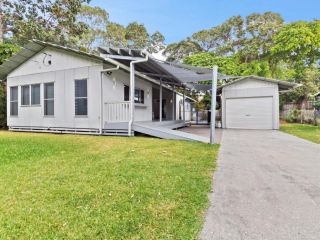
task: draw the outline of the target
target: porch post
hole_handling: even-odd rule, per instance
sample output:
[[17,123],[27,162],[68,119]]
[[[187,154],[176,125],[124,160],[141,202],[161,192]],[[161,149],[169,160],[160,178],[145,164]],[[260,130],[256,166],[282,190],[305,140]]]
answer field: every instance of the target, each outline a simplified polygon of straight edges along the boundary
[[133,63],[131,61],[130,68],[130,102],[130,117],[128,129],[128,136],[132,136],[132,124],[134,120],[134,102],[135,84],[135,67]]
[[160,78],[160,85],[159,100],[159,122],[162,122],[162,78]]
[[185,87],[183,90],[183,120],[185,123],[186,118],[185,111]]
[[211,113],[210,134],[210,144],[214,144],[215,134],[215,127],[216,109],[216,93],[217,85],[218,71],[218,67],[216,66],[213,67],[212,86],[212,91],[211,96],[212,94],[211,103]]
[[172,85],[172,118],[173,122],[175,119],[175,108],[176,104],[175,99],[175,90],[174,92],[175,87],[176,86]]

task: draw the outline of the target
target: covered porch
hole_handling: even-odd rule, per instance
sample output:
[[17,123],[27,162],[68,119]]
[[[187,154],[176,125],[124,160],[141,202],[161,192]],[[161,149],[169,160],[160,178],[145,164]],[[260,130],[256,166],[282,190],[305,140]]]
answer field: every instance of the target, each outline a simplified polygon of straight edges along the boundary
[[[115,61],[116,68],[126,69],[130,75],[129,94],[129,100],[121,102],[104,102],[103,115],[103,126],[101,130],[103,134],[120,134],[133,136],[134,132],[138,132],[162,138],[175,139],[183,139],[207,142],[213,143],[215,129],[214,120],[211,125],[210,132],[210,138],[180,131],[174,131],[190,124],[186,119],[186,91],[196,88],[194,84],[200,81],[208,80],[212,80],[212,108],[215,109],[216,91],[216,87],[218,76],[217,68],[211,69],[195,67],[181,64],[177,64],[158,60],[143,51],[111,48],[99,48],[101,56]],[[142,121],[136,120],[137,116],[136,112],[145,106],[139,104],[140,99],[146,97],[145,92],[140,92],[136,90],[136,77],[143,78],[148,81],[152,82],[152,89],[149,89],[147,94],[152,96],[152,115],[150,121]],[[177,92],[182,95],[182,103],[180,116],[177,119]],[[212,113],[211,119],[215,119],[215,111],[211,111]]]

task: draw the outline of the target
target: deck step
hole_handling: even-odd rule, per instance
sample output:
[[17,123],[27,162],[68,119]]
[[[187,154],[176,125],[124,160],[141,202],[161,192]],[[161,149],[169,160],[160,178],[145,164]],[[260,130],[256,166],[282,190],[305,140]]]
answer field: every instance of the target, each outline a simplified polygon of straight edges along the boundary
[[192,134],[174,130],[169,129],[169,128],[158,126],[151,126],[146,124],[140,123],[134,123],[133,126],[133,130],[137,132],[156,137],[166,139],[182,140],[197,141],[202,142],[209,143],[209,138],[204,137]]

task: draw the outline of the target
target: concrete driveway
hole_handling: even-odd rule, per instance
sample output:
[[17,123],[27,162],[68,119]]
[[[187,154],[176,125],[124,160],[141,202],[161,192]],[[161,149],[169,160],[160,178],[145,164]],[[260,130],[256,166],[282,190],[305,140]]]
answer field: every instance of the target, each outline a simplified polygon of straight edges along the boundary
[[218,239],[236,240],[240,239],[249,240],[314,240],[320,240],[320,145],[277,131],[235,130],[224,130],[222,138],[221,146],[217,169],[214,176],[214,192],[210,194],[211,205],[207,213],[204,226],[200,238],[213,240]]

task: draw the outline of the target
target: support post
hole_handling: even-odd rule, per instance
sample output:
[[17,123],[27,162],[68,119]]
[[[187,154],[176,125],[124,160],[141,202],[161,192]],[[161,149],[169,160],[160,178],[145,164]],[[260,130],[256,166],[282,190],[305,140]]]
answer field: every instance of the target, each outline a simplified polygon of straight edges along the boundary
[[213,68],[212,75],[213,73],[212,80],[212,91],[211,96],[212,94],[211,101],[211,115],[210,132],[210,144],[214,144],[215,134],[215,128],[216,110],[216,96],[217,84],[218,72],[218,68],[217,66],[213,66]]
[[185,123],[186,118],[185,109],[185,87],[183,90],[183,120]]
[[162,122],[162,80],[160,77],[160,85],[159,100],[159,122]]
[[129,93],[130,99],[130,121],[128,127],[128,136],[132,136],[132,125],[134,118],[134,102],[135,84],[135,68],[134,63],[133,65],[131,61],[130,68],[130,95]]
[[132,125],[134,121],[134,102],[135,84],[135,69],[134,65],[140,63],[147,62],[149,58],[149,56],[150,55],[146,54],[146,58],[141,60],[131,61],[130,64],[130,103],[130,112],[129,117],[130,117],[128,125],[128,136],[132,136],[134,135],[132,132]]
[[176,86],[172,85],[172,119],[174,122],[175,118],[175,89],[174,91],[175,87]]

